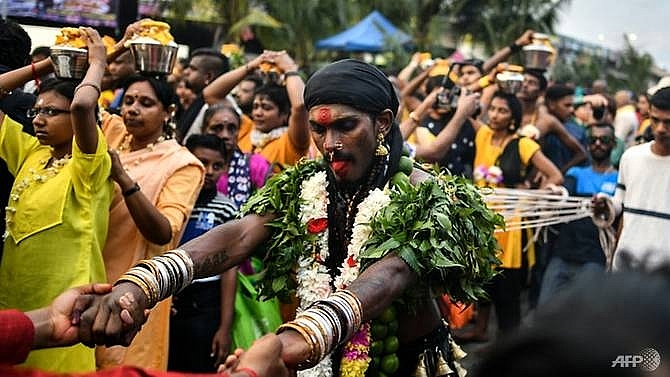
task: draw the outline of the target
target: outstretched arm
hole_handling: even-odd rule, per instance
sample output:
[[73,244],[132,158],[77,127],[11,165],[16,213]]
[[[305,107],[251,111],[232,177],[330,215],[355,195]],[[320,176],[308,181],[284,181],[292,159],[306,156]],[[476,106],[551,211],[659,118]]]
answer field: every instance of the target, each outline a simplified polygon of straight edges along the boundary
[[[225,223],[188,242],[179,248],[187,253],[193,263],[194,278],[201,278],[220,273],[239,264],[268,239],[270,233],[265,224],[272,220],[272,216],[247,215],[241,219]],[[99,298],[82,314],[80,335],[83,343],[90,345],[113,345],[117,344],[128,345],[145,320],[145,311],[150,305],[150,299],[140,286],[132,282],[124,281],[115,285],[111,293]],[[122,321],[121,314],[124,309],[132,316],[132,321]],[[171,293],[176,293],[177,287],[172,282]]]

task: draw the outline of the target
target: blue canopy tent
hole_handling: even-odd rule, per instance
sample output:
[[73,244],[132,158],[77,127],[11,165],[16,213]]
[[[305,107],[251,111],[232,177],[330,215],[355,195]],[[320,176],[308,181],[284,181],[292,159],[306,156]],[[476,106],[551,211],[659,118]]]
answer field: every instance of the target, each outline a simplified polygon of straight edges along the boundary
[[412,38],[407,34],[401,31],[397,28],[379,12],[375,10],[358,23],[350,28],[336,35],[317,41],[315,48],[352,52],[369,52],[376,53],[385,51],[391,49],[390,42],[405,46],[412,42]]

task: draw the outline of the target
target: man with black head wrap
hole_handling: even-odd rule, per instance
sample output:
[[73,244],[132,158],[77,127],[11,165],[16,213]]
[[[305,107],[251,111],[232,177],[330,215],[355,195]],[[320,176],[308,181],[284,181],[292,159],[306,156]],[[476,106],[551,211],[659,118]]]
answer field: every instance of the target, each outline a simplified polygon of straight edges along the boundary
[[[192,263],[195,277],[208,276],[236,265],[260,246],[264,246],[266,266],[260,285],[261,295],[288,298],[294,293],[299,302],[295,320],[284,324],[277,330],[283,345],[282,359],[290,369],[302,370],[300,376],[357,376],[372,375],[403,376],[456,376],[455,346],[437,308],[433,294],[449,293],[455,299],[471,301],[483,292],[482,285],[492,277],[497,246],[493,234],[494,226],[502,224],[501,218],[489,211],[474,188],[461,178],[439,177],[415,167],[402,153],[402,138],[395,120],[398,100],[391,84],[381,70],[360,61],[348,59],[327,65],[312,76],[305,87],[305,99],[313,140],[324,158],[317,161],[303,161],[272,178],[242,209],[244,216],[239,220],[224,224],[182,246],[183,252]],[[121,296],[135,300],[129,308],[137,325],[143,321],[143,310],[156,303],[141,285],[153,290],[153,281],[133,275],[82,315],[84,328],[96,318],[108,320],[107,329],[121,327],[118,310]],[[91,342],[115,342],[123,340],[123,335],[109,333],[92,335]],[[176,289],[177,283],[157,288],[160,298]],[[157,268],[154,272],[156,281],[171,281]]]

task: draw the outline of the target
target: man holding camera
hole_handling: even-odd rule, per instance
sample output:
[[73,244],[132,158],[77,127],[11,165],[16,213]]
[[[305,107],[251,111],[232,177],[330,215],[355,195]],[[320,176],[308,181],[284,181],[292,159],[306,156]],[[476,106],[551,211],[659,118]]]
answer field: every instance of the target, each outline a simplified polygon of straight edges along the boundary
[[[443,168],[447,168],[452,175],[472,176],[474,156],[474,141],[475,131],[469,119],[476,110],[479,95],[472,95],[464,88],[481,77],[483,64],[481,60],[471,59],[457,65],[451,65],[458,70],[458,85],[454,84],[448,77],[452,68],[448,68],[446,64],[434,67],[429,75],[426,87],[429,94],[401,125],[402,134],[406,139],[412,132],[416,131],[415,155],[417,159],[432,163],[436,162]],[[468,97],[468,109],[460,109],[462,95]],[[441,146],[450,146],[445,149]]]

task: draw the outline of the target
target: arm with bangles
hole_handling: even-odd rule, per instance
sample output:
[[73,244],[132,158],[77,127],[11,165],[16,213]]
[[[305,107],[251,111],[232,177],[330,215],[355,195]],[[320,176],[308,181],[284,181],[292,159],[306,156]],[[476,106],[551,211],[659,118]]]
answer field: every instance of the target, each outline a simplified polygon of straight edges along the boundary
[[[356,297],[360,304],[361,314],[361,322],[364,323],[380,316],[384,309],[390,306],[393,300],[397,298],[415,281],[417,276],[402,259],[393,253],[372,264],[362,272],[346,290]],[[296,330],[289,328],[278,334],[282,344],[282,359],[289,369],[294,369],[312,357],[312,345]],[[349,328],[348,330],[352,335],[355,328]],[[352,323],[346,323],[349,327],[356,326]],[[349,339],[344,338],[341,343],[345,342]]]
[[[273,216],[248,215],[238,220],[227,222],[210,230],[197,238],[191,240],[180,247],[189,256],[193,263],[193,278],[202,278],[219,274],[241,263],[269,238],[270,230],[264,225],[272,220]],[[151,301],[148,294],[139,285],[126,281],[119,281],[115,285],[111,293],[105,296],[96,298],[95,303],[88,308],[82,315],[82,341],[86,344],[115,344],[128,345],[134,335],[144,321],[144,311],[156,303]],[[135,321],[135,325],[131,326],[123,324],[118,314],[124,309],[128,310]],[[176,291],[178,287],[170,286]]]

